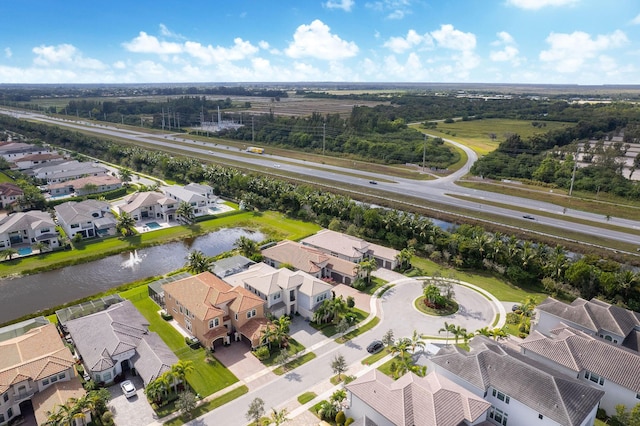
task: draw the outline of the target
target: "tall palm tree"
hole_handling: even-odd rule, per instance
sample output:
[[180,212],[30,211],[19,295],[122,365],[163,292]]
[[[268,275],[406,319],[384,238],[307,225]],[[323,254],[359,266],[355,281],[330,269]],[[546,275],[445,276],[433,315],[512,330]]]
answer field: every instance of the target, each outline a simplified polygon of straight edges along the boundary
[[195,251],[190,252],[187,259],[187,268],[191,273],[196,274],[202,273],[210,270],[212,259],[208,257],[202,252],[198,250],[193,250]]
[[152,402],[158,403],[161,401],[164,391],[164,387],[162,383],[157,379],[150,382],[145,388],[144,392],[148,399]]
[[368,285],[372,279],[370,277],[372,272],[377,269],[377,264],[375,259],[371,258],[372,259],[363,259],[358,263],[356,267],[359,273],[361,271],[365,273],[365,279]]
[[179,360],[176,364],[172,365],[170,370],[172,375],[178,382],[182,382],[184,383],[186,379],[186,375],[194,371],[193,362],[189,360]]
[[412,353],[416,353],[415,352],[418,347],[421,351],[423,351],[426,345],[426,344],[422,338],[422,337],[414,328],[412,336],[410,339],[411,343],[411,347]]
[[1,251],[0,252],[0,258],[11,260],[13,256],[18,254],[18,250],[12,248],[8,248]]
[[491,330],[487,327],[483,327],[483,328],[476,330],[475,334],[478,335],[482,335],[488,337],[492,337]]
[[128,236],[132,235],[134,226],[136,222],[133,218],[129,213],[123,211],[119,216],[117,222],[117,228],[123,235]]
[[454,328],[455,330],[455,325],[453,324],[449,324],[446,322],[444,322],[444,327],[439,330],[439,334],[443,332],[446,332],[446,336],[445,345],[448,345],[448,337],[450,332],[453,332]]
[[456,346],[457,345],[460,337],[466,336],[467,332],[466,328],[462,327],[458,325],[453,327],[451,331],[454,336],[455,342]]
[[288,344],[290,327],[291,321],[289,317],[284,315],[274,322],[272,324],[275,326],[274,335],[275,340],[278,341],[279,347],[282,348],[286,347]]
[[190,224],[194,221],[195,217],[194,210],[193,206],[189,202],[181,201],[176,211],[177,216],[178,216],[188,224]]
[[343,297],[339,296],[334,298],[330,300],[329,307],[329,312],[332,317],[332,322],[337,324],[349,310],[347,303]]
[[242,255],[246,257],[250,257],[259,252],[259,248],[256,242],[245,236],[241,236],[235,241],[234,246],[239,250]]

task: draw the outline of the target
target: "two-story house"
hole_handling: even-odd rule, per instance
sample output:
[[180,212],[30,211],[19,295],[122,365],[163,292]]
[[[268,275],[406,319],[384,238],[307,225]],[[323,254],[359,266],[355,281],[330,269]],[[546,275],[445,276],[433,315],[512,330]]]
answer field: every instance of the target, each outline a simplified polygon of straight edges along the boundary
[[117,222],[110,210],[110,205],[103,201],[89,199],[81,202],[67,202],[54,207],[59,224],[64,230],[69,238],[73,238],[76,234],[80,234],[84,238],[91,238],[97,236],[115,235]]
[[276,269],[263,263],[259,263],[249,267],[246,271],[226,277],[226,281],[233,285],[241,285],[264,300],[268,311],[275,317],[279,317],[283,315],[293,315],[297,313],[308,319],[312,319],[316,309],[323,301],[332,297],[332,286],[302,271],[292,271],[286,268]]
[[13,162],[28,155],[41,154],[50,152],[49,148],[37,145],[19,142],[7,142],[5,143],[0,143],[0,156],[6,160]]
[[[76,376],[75,365],[75,359],[60,337],[55,325],[49,324],[32,328],[17,336],[0,341],[0,425],[6,425],[22,413],[30,403],[34,409],[42,407],[53,412],[56,401],[50,395],[57,392],[59,385],[77,397],[83,396],[85,392]],[[86,421],[90,420],[89,416]]]
[[15,163],[19,170],[23,170],[30,169],[36,167],[40,167],[43,165],[62,161],[64,157],[56,153],[43,153],[41,154],[36,154],[26,155],[20,158],[13,161]]
[[179,202],[160,193],[146,191],[148,192],[138,192],[130,195],[124,198],[124,204],[119,204],[115,206],[120,212],[127,212],[137,222],[143,222],[151,220],[160,221],[167,223],[176,219],[176,212]]
[[64,326],[70,335],[87,373],[97,383],[111,384],[119,376],[134,368],[136,372],[142,379],[145,386],[170,369],[179,360],[156,333],[149,331],[149,323],[140,313],[130,301],[126,300],[107,307],[102,311],[66,321]]
[[41,242],[51,248],[55,248],[59,246],[58,234],[55,228],[57,226],[48,212],[34,211],[12,213],[0,220],[0,249],[9,247],[18,248],[22,246],[28,246]]
[[616,414],[615,406],[622,403],[629,409],[640,403],[640,353],[586,333],[571,327],[559,324],[548,336],[536,331],[532,332],[520,345],[521,352],[528,357],[556,369],[564,374],[572,376],[605,392],[599,407],[603,409],[610,415]]
[[383,426],[407,426],[420,425],[443,426],[472,426],[484,422],[491,404],[440,374],[432,372],[425,377],[420,377],[410,372],[395,380],[377,370],[373,369],[345,386],[347,393],[347,406],[345,410],[346,415],[356,420],[357,424]]
[[355,263],[357,263],[364,259],[372,258],[376,260],[378,267],[389,269],[395,269],[398,265],[397,257],[399,253],[397,250],[368,242],[360,238],[327,229],[324,229],[313,235],[301,240],[302,244],[314,248],[332,256],[337,257]]
[[590,426],[594,424],[599,403],[604,394],[603,390],[597,388],[577,379],[575,375],[569,376],[521,354],[505,345],[501,345],[484,336],[476,336],[469,343],[471,351],[468,352],[453,345],[444,347],[428,361],[434,370],[491,404],[487,417],[490,424],[528,426],[552,425],[557,426]]
[[262,333],[266,327],[267,321],[265,317],[263,299],[244,288],[240,286],[233,287],[210,272],[206,272],[179,280],[163,285],[165,305],[167,312],[171,314],[181,327],[200,340],[205,347],[215,349],[215,344],[230,343],[232,335],[235,340],[244,339],[253,347],[259,346]]
[[106,175],[101,175],[99,176],[88,176],[57,183],[47,185],[47,190],[52,197],[73,194],[79,196],[116,190],[122,187],[122,181],[114,176]]
[[578,297],[570,305],[549,297],[537,306],[535,318],[531,328],[545,335],[549,336],[552,330],[562,323],[588,334],[637,351],[640,349],[640,313],[619,307],[594,298],[588,301]]
[[16,204],[24,195],[23,190],[19,186],[9,182],[0,183],[0,210]]
[[353,262],[329,255],[317,249],[289,240],[285,240],[263,250],[262,251],[264,262],[274,267],[278,268],[284,265],[291,265],[294,269],[305,272],[310,275],[317,278],[329,278],[338,283],[350,285],[359,277],[358,266]]

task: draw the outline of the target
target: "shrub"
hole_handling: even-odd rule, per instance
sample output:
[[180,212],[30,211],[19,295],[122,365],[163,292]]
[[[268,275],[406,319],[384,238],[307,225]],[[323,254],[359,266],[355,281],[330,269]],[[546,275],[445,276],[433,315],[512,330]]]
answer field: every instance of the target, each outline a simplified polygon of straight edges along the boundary
[[353,282],[352,287],[360,291],[362,291],[366,289],[366,281],[363,279],[357,279],[357,280]]
[[348,426],[352,424],[355,420],[353,418],[349,417],[350,418],[347,418],[344,424],[344,426]]
[[506,323],[509,324],[519,324],[520,322],[520,317],[516,313],[510,312],[506,314]]
[[173,318],[173,316],[172,315],[165,312],[161,312],[160,314],[163,320],[167,321],[171,321]]
[[335,421],[338,426],[339,426],[343,425],[346,421],[346,417],[344,411],[340,411],[336,414]]
[[355,300],[353,296],[348,296],[346,301],[349,308],[354,308],[355,306]]
[[269,358],[270,354],[269,348],[266,346],[262,346],[260,347],[254,351],[254,355],[261,361],[266,359]]
[[607,419],[607,415],[606,411],[602,408],[598,408],[596,418],[603,421]]

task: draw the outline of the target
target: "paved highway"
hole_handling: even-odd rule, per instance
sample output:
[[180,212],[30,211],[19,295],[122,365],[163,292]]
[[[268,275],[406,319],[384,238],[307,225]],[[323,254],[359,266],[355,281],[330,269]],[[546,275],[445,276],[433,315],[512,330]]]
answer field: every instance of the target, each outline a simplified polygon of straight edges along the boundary
[[[425,200],[427,206],[430,201],[442,204],[496,215],[496,222],[500,223],[500,217],[521,218],[531,210],[553,213],[603,224],[607,223],[632,230],[640,230],[640,221],[612,217],[608,220],[600,214],[568,209],[565,213],[558,206],[530,199],[465,188],[454,184],[457,180],[467,174],[471,166],[477,159],[477,154],[467,147],[451,140],[446,141],[464,150],[469,160],[463,168],[447,176],[428,181],[421,181],[361,171],[267,154],[249,154],[229,146],[193,140],[182,134],[164,135],[150,133],[145,131],[125,130],[106,125],[72,120],[63,120],[36,113],[4,109],[0,109],[0,113],[8,114],[18,118],[34,120],[80,130],[88,130],[102,135],[132,140],[163,147],[175,147],[174,142],[182,143],[178,148],[189,151],[196,155],[214,157],[246,163],[256,166],[270,167],[276,176],[280,170],[335,181],[351,186],[355,191],[359,187],[375,188],[369,181],[376,180],[375,189],[393,200],[393,194],[400,193]],[[633,244],[640,245],[640,237],[626,232],[608,230],[595,226],[580,224],[559,218],[533,215],[533,220],[540,224]],[[487,201],[512,206],[509,208],[497,207],[484,203]],[[458,199],[454,196],[472,197],[474,201]]]

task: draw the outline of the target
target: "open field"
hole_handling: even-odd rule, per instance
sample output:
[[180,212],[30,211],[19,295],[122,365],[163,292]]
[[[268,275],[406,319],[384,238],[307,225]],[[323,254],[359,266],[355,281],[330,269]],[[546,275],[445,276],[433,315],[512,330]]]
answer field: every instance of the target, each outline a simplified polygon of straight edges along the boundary
[[[574,125],[574,123],[554,122],[541,122],[546,126],[542,127],[534,127],[529,120],[493,119],[481,119],[483,120],[459,121],[452,123],[437,122],[437,127],[434,129],[422,129],[421,124],[413,124],[412,126],[428,133],[446,138],[450,138],[455,140],[468,146],[480,155],[484,155],[496,149],[500,142],[504,141],[510,134],[519,134],[523,140],[537,134],[544,133],[555,129]],[[492,134],[495,134],[495,139],[490,138]]]

